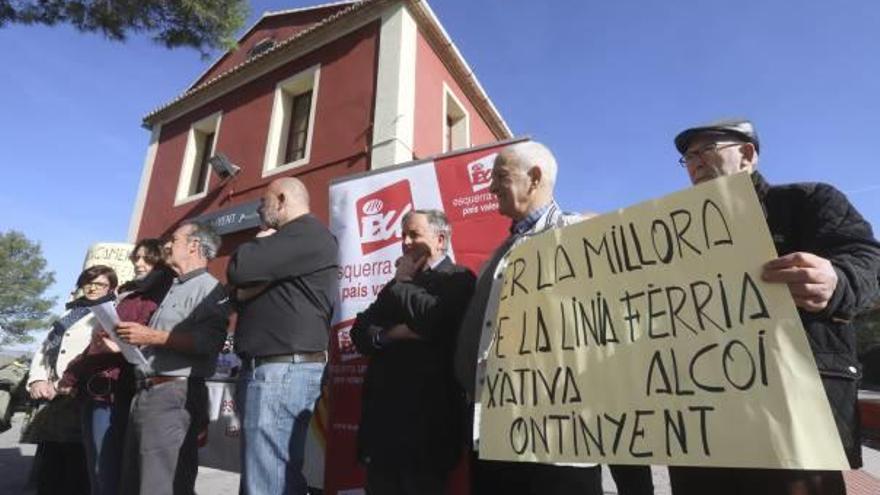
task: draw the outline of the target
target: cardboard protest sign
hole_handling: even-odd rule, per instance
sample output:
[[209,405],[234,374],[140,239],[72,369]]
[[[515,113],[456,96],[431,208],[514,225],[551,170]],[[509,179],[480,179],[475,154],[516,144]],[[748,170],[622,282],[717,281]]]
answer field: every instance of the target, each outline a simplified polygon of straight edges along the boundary
[[113,243],[103,242],[91,245],[88,250],[83,265],[83,269],[96,265],[105,265],[113,268],[116,273],[119,285],[120,285],[134,278],[134,268],[129,258],[134,244],[126,243]]
[[520,245],[509,254],[482,399],[480,458],[487,459],[558,463],[585,462],[841,470],[848,468],[832,415],[796,309],[786,286],[761,282],[761,265],[777,256],[749,176],[742,174],[709,182],[672,195],[542,234]]

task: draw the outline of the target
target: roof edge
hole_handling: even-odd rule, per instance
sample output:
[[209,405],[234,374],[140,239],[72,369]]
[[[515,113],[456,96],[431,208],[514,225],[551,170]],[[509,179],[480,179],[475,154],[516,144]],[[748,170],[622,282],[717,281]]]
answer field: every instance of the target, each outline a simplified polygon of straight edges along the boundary
[[[151,111],[142,118],[142,126],[149,129],[156,123],[169,121],[190,110],[179,107],[202,96],[203,102],[209,101],[241,84],[250,80],[246,76],[239,76],[244,69],[254,73],[256,77],[291,60],[284,52],[296,52],[296,42],[304,39],[317,38],[328,31],[336,21],[340,21],[352,14],[372,6],[380,6],[389,0],[364,0],[357,2],[353,2],[350,6],[331,15],[312,26],[280,42],[267,51],[236,65],[197,85],[192,87]],[[211,88],[220,88],[221,93],[213,96],[203,97]],[[326,41],[332,41],[336,37],[332,37]]]
[[[236,44],[236,48],[240,47],[241,42],[251,34],[259,24],[269,17],[279,16],[288,14],[304,12],[337,6],[357,3],[362,0],[344,0],[308,7],[304,7],[279,11],[264,11],[258,19],[243,33],[237,39]],[[189,91],[200,85],[200,82],[207,74],[232,53],[233,50],[228,50],[220,55],[201,72],[186,89],[184,92]]]
[[414,12],[430,30],[426,33],[428,40],[439,53],[441,61],[451,62],[452,66],[447,65],[476,109],[487,122],[491,130],[503,139],[509,139],[514,136],[508,125],[478,80],[475,73],[448,34],[436,15],[425,0],[405,0],[407,4],[413,7]]
[[302,12],[313,10],[317,10],[325,8],[357,3],[363,0],[340,0],[342,1],[330,2],[313,6],[287,9],[276,11],[264,11],[260,19],[261,20],[266,17],[276,16]]
[[[280,42],[274,48],[241,63],[187,90],[145,115],[142,121],[142,127],[151,128],[155,123],[166,122],[186,113],[200,103],[205,103],[295,58],[302,51],[304,42],[311,39],[327,43],[337,38],[332,36],[327,40],[322,40],[319,36],[332,33],[332,29],[342,20],[353,20],[342,29],[359,25],[356,16],[360,13],[378,10],[390,3],[403,2],[414,15],[417,25],[423,27],[426,39],[437,52],[440,59],[448,69],[476,110],[486,122],[493,133],[500,139],[513,138],[513,133],[477,79],[474,73],[425,0],[362,0],[339,2],[301,9],[293,9],[292,12],[349,4],[346,8],[338,11],[312,26]],[[265,17],[291,11],[266,12],[242,37],[250,33]],[[210,66],[196,81],[213,68],[216,63]],[[212,89],[216,89],[217,94],[212,94]]]

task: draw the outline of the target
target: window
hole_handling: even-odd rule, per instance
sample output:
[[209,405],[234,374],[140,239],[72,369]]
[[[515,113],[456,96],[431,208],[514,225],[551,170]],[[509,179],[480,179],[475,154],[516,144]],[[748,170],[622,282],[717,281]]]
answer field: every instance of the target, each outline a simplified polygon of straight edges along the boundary
[[215,133],[212,132],[207,134],[203,133],[197,131],[196,140],[198,149],[198,153],[195,162],[196,165],[190,187],[189,195],[193,195],[206,192],[207,188],[208,171],[210,167],[208,160],[212,155]]
[[277,84],[274,97],[264,164],[263,177],[306,164],[309,160],[314,123],[318,84],[320,71],[319,66],[313,66]]
[[453,135],[452,130],[456,122],[451,116],[447,115],[445,119],[444,136],[444,147],[443,151],[446,152],[450,150],[451,144],[453,141]]
[[268,37],[270,38],[265,38],[254,44],[247,54],[248,59],[261,55],[275,47],[276,44],[274,38]]
[[309,116],[311,112],[311,107],[312,91],[293,96],[291,105],[292,109],[290,119],[289,130],[286,147],[285,162],[288,163],[301,159],[305,156],[305,152],[308,130]]
[[469,119],[469,116],[464,107],[444,82],[443,99],[443,152],[470,147]]
[[211,168],[208,160],[214,155],[217,133],[222,115],[218,112],[193,124],[188,133],[176,199],[177,204],[203,197],[207,192]]

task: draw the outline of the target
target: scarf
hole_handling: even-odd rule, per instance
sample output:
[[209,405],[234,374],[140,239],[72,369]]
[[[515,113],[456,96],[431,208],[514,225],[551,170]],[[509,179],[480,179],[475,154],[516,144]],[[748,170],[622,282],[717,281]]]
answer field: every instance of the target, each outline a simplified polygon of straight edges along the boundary
[[50,369],[54,369],[57,363],[58,356],[63,338],[65,332],[80,320],[90,313],[90,307],[96,305],[115,300],[115,294],[111,293],[103,297],[95,300],[90,300],[84,297],[77,298],[66,305],[67,312],[59,319],[52,324],[52,328],[48,334],[44,343],[43,348],[44,355]]

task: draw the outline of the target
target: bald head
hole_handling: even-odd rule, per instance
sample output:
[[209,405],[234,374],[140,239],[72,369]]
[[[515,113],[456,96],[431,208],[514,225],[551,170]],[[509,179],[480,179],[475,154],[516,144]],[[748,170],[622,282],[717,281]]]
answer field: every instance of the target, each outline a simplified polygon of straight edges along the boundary
[[258,211],[264,226],[272,228],[278,228],[298,217],[310,212],[308,191],[300,180],[292,177],[282,177],[271,182],[261,198],[261,204]]
[[523,142],[508,146],[500,151],[494,162],[489,191],[499,200],[499,213],[516,221],[522,219],[530,212],[545,205],[553,200],[553,191],[557,169],[556,161],[551,152],[542,144],[535,142]]
[[523,172],[527,172],[534,167],[538,167],[541,171],[542,179],[543,184],[548,187],[552,191],[556,179],[557,171],[557,164],[554,156],[547,147],[538,142],[533,141],[519,142],[506,147],[499,153],[498,159],[502,159],[510,162],[514,164]]
[[286,196],[291,203],[296,203],[302,205],[308,213],[309,209],[309,197],[307,189],[299,179],[291,177],[278,178],[270,184],[270,188],[275,187],[277,192]]

